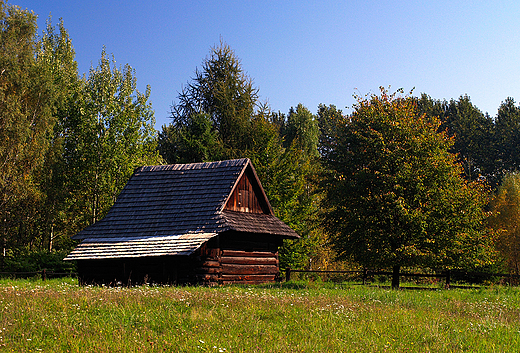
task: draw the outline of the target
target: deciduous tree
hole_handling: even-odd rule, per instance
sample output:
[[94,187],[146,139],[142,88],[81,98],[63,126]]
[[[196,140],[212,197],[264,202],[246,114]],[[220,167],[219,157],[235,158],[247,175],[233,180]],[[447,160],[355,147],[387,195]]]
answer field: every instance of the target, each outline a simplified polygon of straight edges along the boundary
[[379,268],[393,268],[392,287],[399,287],[399,272],[402,266],[458,266],[476,252],[484,217],[483,207],[486,201],[479,184],[466,182],[461,176],[462,169],[456,162],[456,156],[449,152],[453,142],[444,132],[439,132],[440,121],[436,118],[417,114],[415,100],[382,90],[380,96],[372,95],[367,98],[359,98],[352,115],[337,122],[337,135],[323,159],[328,172],[324,184],[326,192],[323,205],[325,209],[325,226],[330,233],[333,245],[341,258],[352,259],[366,267]]
[[49,144],[48,137],[54,125],[53,106],[55,99],[53,95],[53,85],[49,69],[45,62],[37,59],[38,44],[36,38],[36,17],[33,13],[1,1],[0,6],[0,215],[1,233],[4,252],[6,247],[6,242],[20,240],[20,225],[23,220],[16,211],[29,199],[37,201],[41,196],[35,180],[35,171],[41,167]]
[[70,211],[77,215],[78,228],[99,220],[108,210],[136,167],[149,164],[156,164],[160,162],[156,145],[156,132],[154,128],[155,121],[153,111],[148,100],[150,92],[149,86],[144,94],[137,91],[135,72],[128,64],[121,69],[116,67],[114,60],[110,60],[104,49],[98,67],[91,68],[77,101],[61,123],[63,138],[65,168],[72,199]]
[[505,175],[499,188],[491,202],[492,214],[490,218],[490,225],[497,233],[497,248],[503,256],[510,271],[516,274],[520,274],[520,175],[516,173],[510,173]]
[[72,42],[62,20],[58,24],[57,28],[53,27],[50,17],[46,29],[40,40],[40,47],[37,57],[49,70],[53,84],[53,96],[55,97],[53,111],[55,122],[52,134],[48,136],[49,149],[45,155],[45,162],[38,174],[38,181],[43,197],[36,217],[32,218],[36,221],[34,227],[39,231],[39,240],[42,250],[52,251],[56,245],[64,245],[70,242],[69,237],[76,229],[71,228],[67,211],[70,197],[70,191],[71,186],[67,181],[67,177],[70,173],[66,168],[64,156],[64,142],[66,138],[70,138],[64,128],[69,118],[76,110],[76,104],[81,96],[84,83],[79,76]]

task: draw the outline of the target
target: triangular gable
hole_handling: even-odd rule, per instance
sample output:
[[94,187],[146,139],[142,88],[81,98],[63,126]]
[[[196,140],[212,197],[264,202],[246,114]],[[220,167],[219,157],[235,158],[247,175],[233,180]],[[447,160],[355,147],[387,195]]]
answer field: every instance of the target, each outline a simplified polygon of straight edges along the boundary
[[248,161],[236,181],[228,198],[224,204],[223,210],[227,210],[250,213],[260,213],[272,215],[273,211],[256,173],[250,161]]

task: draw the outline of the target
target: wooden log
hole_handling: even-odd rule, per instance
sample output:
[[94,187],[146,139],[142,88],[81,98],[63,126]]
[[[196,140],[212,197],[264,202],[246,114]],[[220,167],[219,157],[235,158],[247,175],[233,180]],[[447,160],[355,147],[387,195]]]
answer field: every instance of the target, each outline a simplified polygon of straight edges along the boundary
[[220,280],[223,284],[230,283],[262,283],[271,282],[275,280],[275,275],[221,275]]
[[279,254],[277,252],[265,251],[249,251],[227,250],[222,250],[222,257],[275,257]]
[[220,281],[219,284],[222,285],[245,284],[243,285],[257,285],[261,284],[272,283],[276,281],[274,280],[261,280],[259,281]]
[[219,261],[213,260],[206,260],[200,265],[203,267],[219,267],[220,265]]
[[238,274],[242,275],[261,274],[277,274],[279,271],[278,266],[270,265],[248,265],[226,264],[222,264],[222,274],[231,275]]
[[267,252],[271,250],[270,249],[269,242],[266,242],[258,240],[234,239],[222,239],[222,247],[231,247],[235,249],[246,249],[249,251]]
[[221,268],[217,267],[202,267],[197,270],[197,273],[201,274],[210,273],[210,274],[219,273],[221,272]]
[[197,275],[196,277],[198,281],[212,281],[216,282],[219,280],[219,276],[218,275],[210,274],[205,274],[201,275]]
[[224,264],[235,264],[254,265],[256,264],[261,265],[278,265],[278,259],[274,257],[222,257],[221,259],[221,263]]
[[216,248],[211,248],[210,250],[209,248],[207,255],[208,253],[208,259],[217,259],[219,255],[220,251],[220,249]]

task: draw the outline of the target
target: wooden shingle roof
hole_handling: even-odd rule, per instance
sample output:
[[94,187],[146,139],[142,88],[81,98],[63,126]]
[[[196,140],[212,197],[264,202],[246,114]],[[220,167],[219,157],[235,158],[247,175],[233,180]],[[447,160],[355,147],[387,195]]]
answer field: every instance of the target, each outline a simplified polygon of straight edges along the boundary
[[[73,254],[81,249],[82,254],[98,252],[111,252],[105,246],[118,245],[125,253],[132,252],[132,241],[142,242],[145,238],[150,245],[160,238],[171,240],[170,245],[180,236],[188,234],[206,234],[202,238],[207,240],[208,234],[212,236],[230,230],[277,235],[287,238],[296,238],[300,237],[274,215],[249,158],[206,163],[182,164],[140,167],[136,170],[105,217],[72,237],[84,241],[66,258],[70,260]],[[262,213],[250,213],[225,210],[226,203],[244,174],[248,174],[257,191],[256,196],[262,205]],[[193,251],[200,246],[201,242],[192,236],[189,250],[182,251]],[[142,251],[150,254],[141,256],[149,256],[153,250]]]
[[102,259],[139,257],[150,256],[181,255],[190,255],[205,242],[215,236],[215,233],[199,233],[195,234],[187,234],[178,236],[158,237],[148,237],[108,238],[86,239],[80,244],[67,256],[66,260]]

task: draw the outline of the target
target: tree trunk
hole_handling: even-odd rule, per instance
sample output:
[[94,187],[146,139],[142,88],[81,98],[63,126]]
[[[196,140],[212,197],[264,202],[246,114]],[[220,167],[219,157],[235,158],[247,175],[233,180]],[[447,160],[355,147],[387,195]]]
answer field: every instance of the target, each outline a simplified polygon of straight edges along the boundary
[[400,281],[399,275],[400,271],[400,265],[395,265],[393,266],[392,277],[392,285],[391,283],[392,289],[399,289]]

